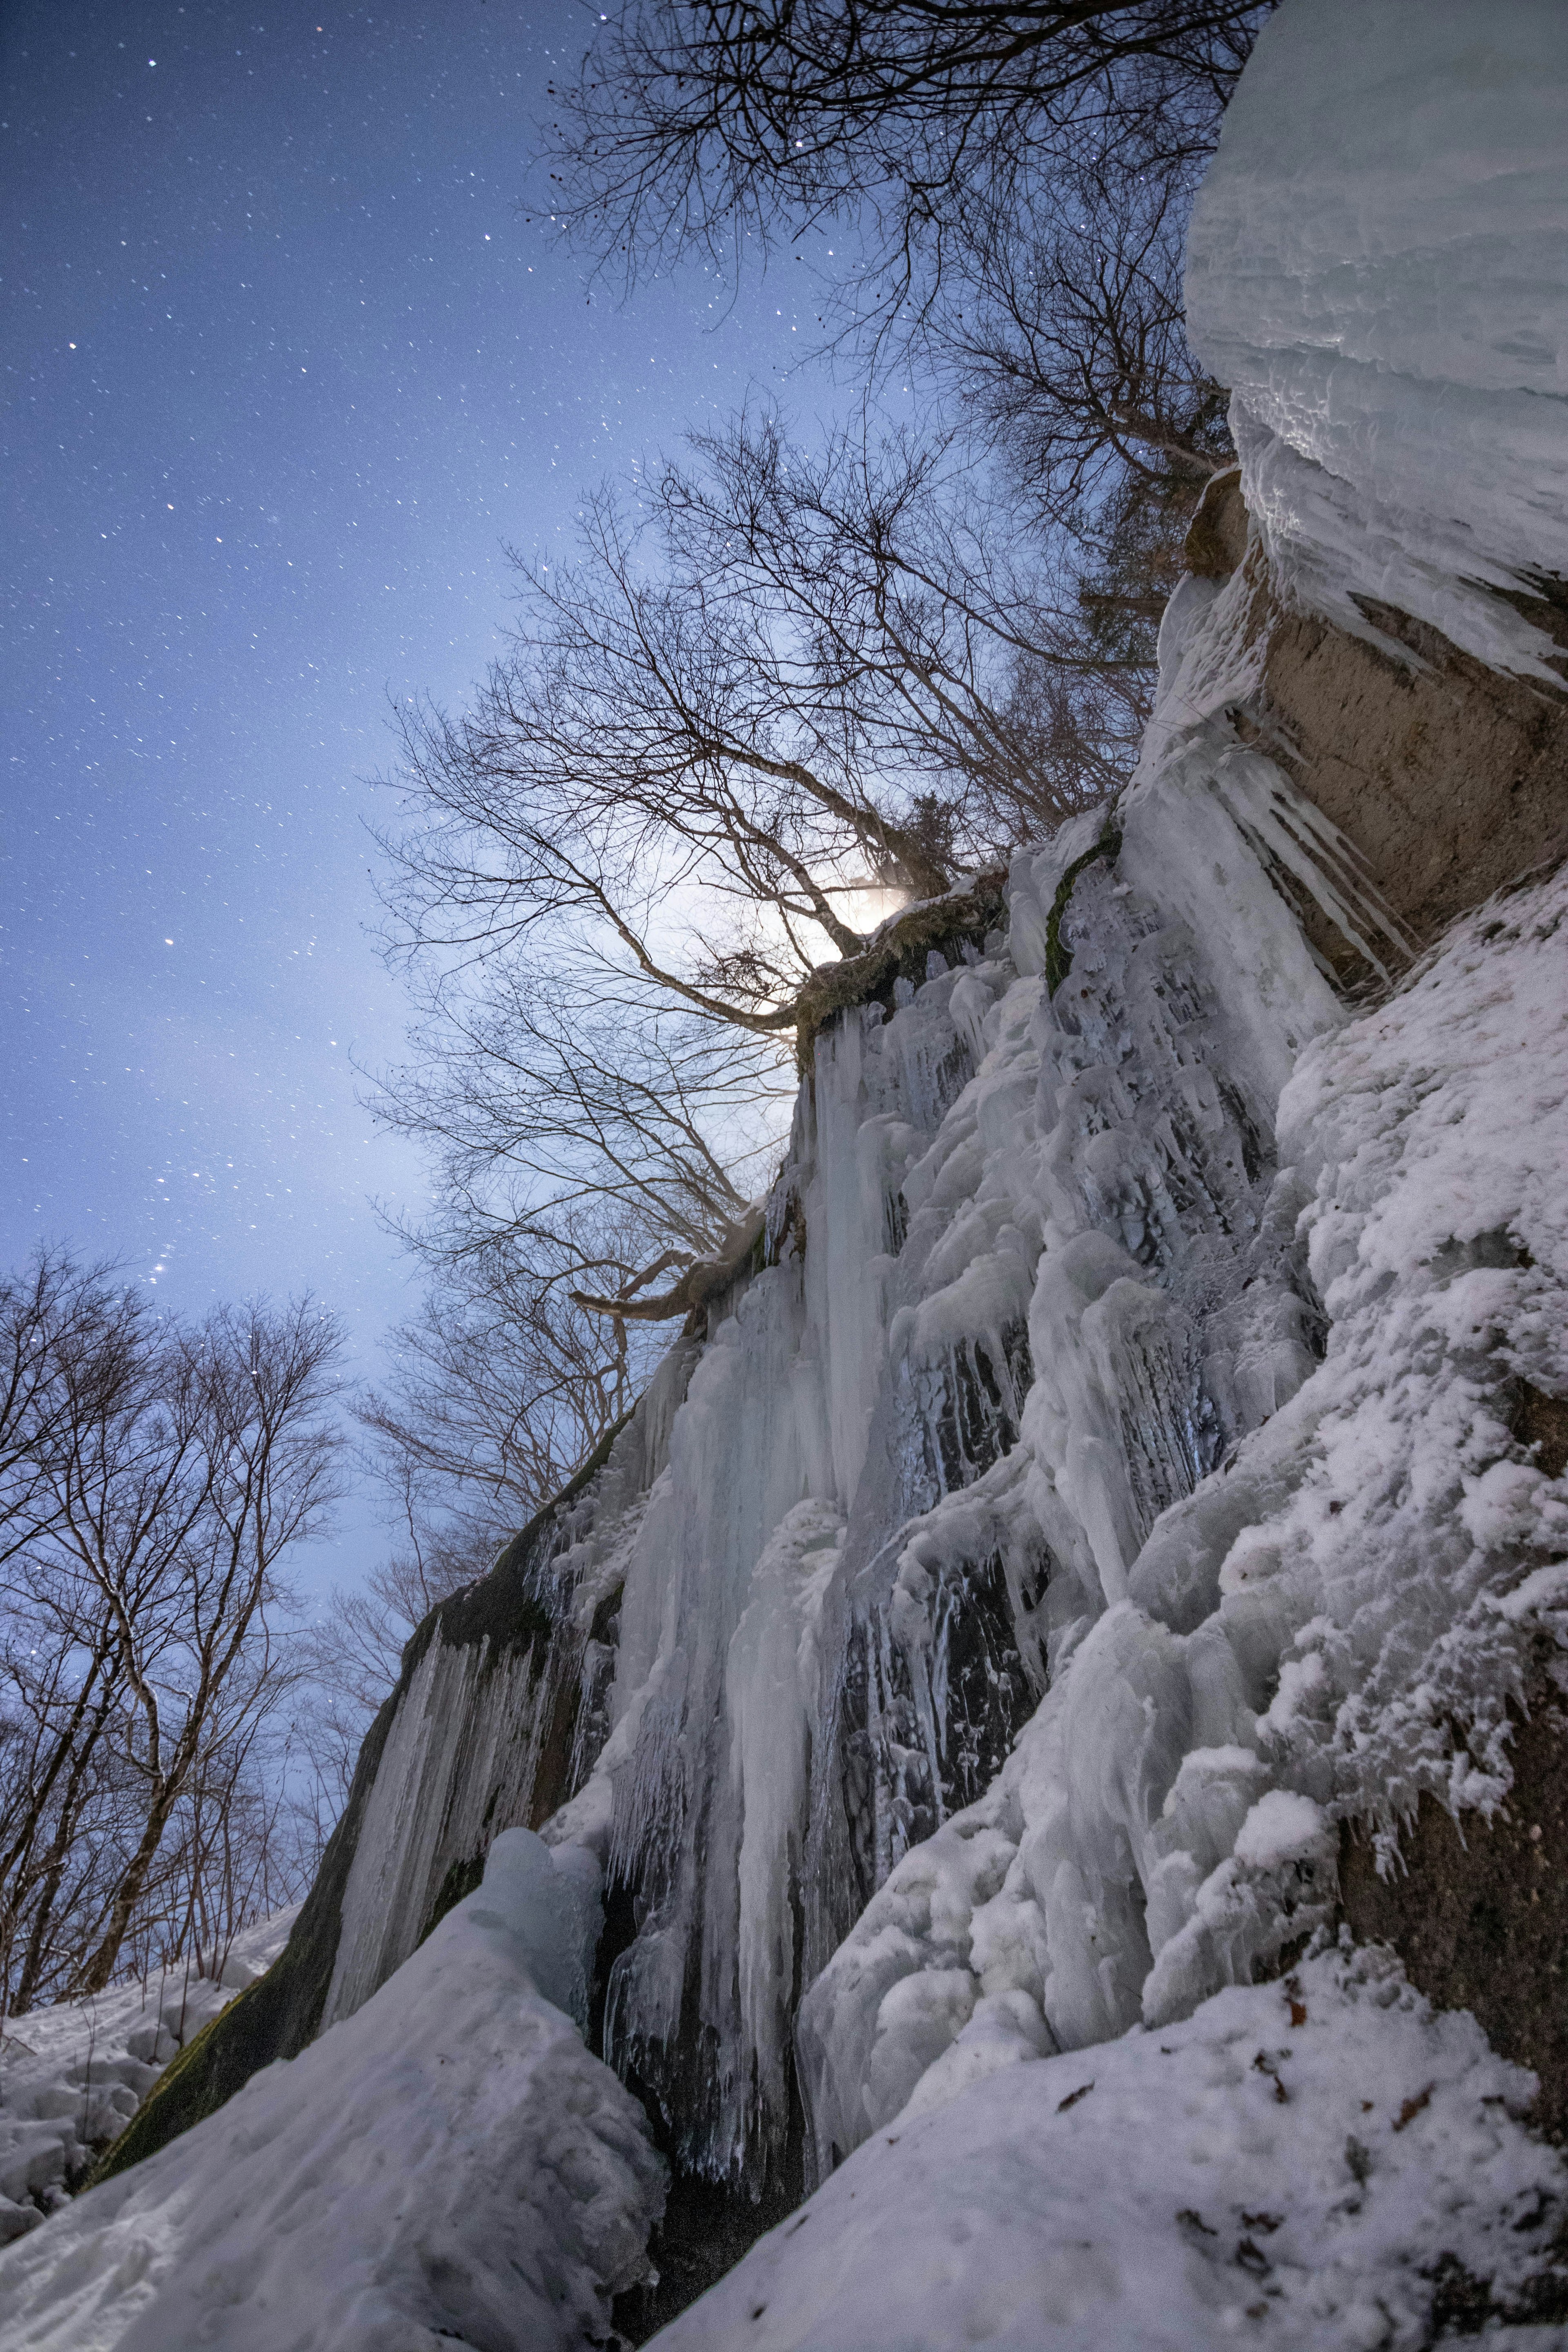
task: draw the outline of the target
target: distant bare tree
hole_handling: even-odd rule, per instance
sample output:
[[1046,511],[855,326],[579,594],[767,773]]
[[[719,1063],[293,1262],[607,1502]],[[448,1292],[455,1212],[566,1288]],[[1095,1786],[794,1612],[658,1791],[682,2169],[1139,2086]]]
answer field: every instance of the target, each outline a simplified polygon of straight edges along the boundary
[[5,1293],[5,1313],[31,1318],[30,1384],[3,1478],[3,1504],[12,1532],[0,1580],[0,1672],[5,1734],[0,1754],[0,1955],[10,2009],[26,2008],[43,1992],[96,1992],[110,1980],[125,1949],[169,1913],[182,1839],[188,1861],[238,1832],[212,1823],[254,1792],[257,1743],[293,1671],[277,1640],[285,1554],[319,1526],[334,1493],[333,1360],[342,1342],[333,1323],[310,1303],[216,1310],[195,1328],[153,1314],[142,1297],[58,1256]]

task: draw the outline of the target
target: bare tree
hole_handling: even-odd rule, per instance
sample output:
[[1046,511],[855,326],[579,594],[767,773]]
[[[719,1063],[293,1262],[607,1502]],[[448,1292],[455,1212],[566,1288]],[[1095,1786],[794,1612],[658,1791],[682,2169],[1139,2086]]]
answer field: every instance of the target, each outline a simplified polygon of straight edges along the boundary
[[335,1326],[310,1303],[218,1310],[191,1329],[66,1263],[37,1326],[37,1370],[4,1490],[25,1523],[0,1582],[0,1652],[9,1733],[0,1752],[0,1950],[12,2009],[28,2007],[41,1990],[93,1992],[106,1984],[150,1915],[169,1908],[172,1857],[184,1837],[193,1854],[209,1842],[199,1825],[255,1788],[257,1741],[293,1671],[278,1643],[284,1555],[319,1525],[333,1494]]
[[784,0],[737,9],[708,0],[631,0],[598,30],[574,83],[552,91],[559,112],[545,151],[549,212],[584,231],[605,254],[624,255],[629,270],[697,248],[725,261],[744,238],[776,246],[819,219],[854,217],[866,236],[862,277],[900,297],[942,260],[942,244],[977,194],[1006,204],[1020,175],[1037,174],[1044,160],[1092,136],[1100,147],[1174,158],[1202,149],[1268,6],[1244,0],[1037,0],[994,6],[931,5],[931,0]]
[[[1078,645],[1072,604],[940,448],[842,436],[808,462],[768,416],[694,444],[694,463],[668,469],[647,514],[634,525],[606,491],[587,506],[578,565],[528,572],[524,619],[466,716],[405,715],[403,782],[413,824],[389,842],[395,951],[433,971],[426,1012],[453,1033],[432,1055],[468,1054],[476,1023],[503,1021],[536,1069],[567,1031],[578,1055],[585,1003],[641,1002],[768,1038],[793,1026],[797,988],[826,951],[853,956],[868,943],[854,904],[942,894],[957,871],[1121,782],[1144,703],[1140,675]],[[473,994],[471,976],[511,968],[518,982]],[[519,1013],[547,975],[542,1022]]]
[[698,466],[667,469],[659,494],[683,579],[701,575],[742,606],[778,614],[789,653],[779,680],[819,760],[847,756],[898,785],[930,840],[939,833],[943,864],[984,862],[1110,794],[1125,780],[1148,704],[1143,666],[1084,643],[1078,585],[953,437],[840,429],[814,455],[793,444],[776,417],[764,412],[691,440]]
[[[270,1706],[282,1673],[273,1649],[268,1611],[279,1601],[282,1557],[318,1528],[335,1496],[331,1365],[342,1344],[337,1326],[308,1299],[286,1308],[218,1309],[195,1335],[176,1331],[165,1344],[151,1422],[152,1461],[141,1459],[142,1413],[133,1433],[121,1419],[106,1431],[96,1417],[75,1430],[58,1470],[69,1538],[110,1603],[135,1707],[127,1748],[144,1785],[142,1831],[113,1891],[99,1942],[81,1972],[81,1989],[93,1992],[110,1980],[134,1909],[174,1807],[204,1753]],[[129,1474],[106,1452],[105,1434],[130,1453]]]
[[1153,622],[1173,583],[1184,519],[1207,477],[1233,461],[1220,391],[1187,346],[1182,320],[1182,247],[1192,194],[1214,146],[1224,105],[1273,0],[1148,0],[1117,6],[1068,0],[993,9],[931,7],[922,0],[720,10],[703,0],[641,0],[605,22],[543,145],[551,215],[628,280],[697,247],[724,275],[770,252],[808,264],[825,334],[871,371],[918,369],[975,446],[994,453],[1050,533],[1077,543],[1088,651],[1151,662]]
[[1197,362],[1184,335],[1182,290],[1183,244],[1194,173],[1186,166],[1092,157],[1078,171],[1060,166],[1020,215],[981,199],[965,216],[963,251],[929,344],[933,359],[1005,460],[1008,478],[1027,491],[1037,521],[1101,546],[1125,537],[1132,513],[1169,512],[1164,533],[1178,537],[1206,480],[1234,460],[1221,390]]

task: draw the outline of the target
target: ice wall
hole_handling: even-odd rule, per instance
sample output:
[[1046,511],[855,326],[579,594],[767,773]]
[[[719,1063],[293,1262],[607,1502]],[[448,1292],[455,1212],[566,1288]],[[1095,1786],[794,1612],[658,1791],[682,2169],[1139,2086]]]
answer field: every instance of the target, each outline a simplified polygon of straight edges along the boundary
[[[791,2019],[801,1993],[882,1885],[940,1847],[943,1823],[990,1788],[1017,1731],[1100,1616],[1122,1602],[1149,1532],[1311,1372],[1321,1318],[1275,1179],[1274,1104],[1300,1049],[1343,1017],[1274,873],[1292,864],[1331,911],[1377,920],[1370,894],[1313,862],[1321,829],[1277,770],[1231,741],[1202,733],[1135,793],[1115,824],[1091,817],[1015,866],[1007,929],[819,1035],[788,1161],[770,1205],[764,1265],[706,1343],[626,1560],[607,1742],[585,1787],[544,1830],[552,1842],[587,1841],[631,1899],[635,1929],[607,1974],[605,2052],[661,2102],[686,2164],[724,2179],[761,2179],[788,2138]],[[935,1964],[911,1943],[879,1957],[887,1983]],[[884,2094],[896,2104],[913,2079],[908,2051]],[[833,2097],[811,2074],[814,2115]]]
[[[556,1850],[582,1847],[604,1874],[607,1908],[596,2031],[606,2057],[654,2100],[687,2168],[755,2189],[792,2163],[794,2027],[805,1989],[800,2054],[816,2163],[854,2144],[970,2023],[1030,2048],[1091,2040],[1135,2018],[1149,1973],[1270,1782],[1253,1737],[1275,1620],[1239,1601],[1175,1662],[1192,1609],[1213,1615],[1212,1562],[1168,1571],[1175,1599],[1146,1597],[1147,1564],[1175,1513],[1235,1473],[1235,1453],[1315,1375],[1324,1316],[1297,1228],[1300,1187],[1278,1169],[1276,1106],[1302,1053],[1346,1017],[1299,920],[1305,901],[1374,959],[1400,943],[1351,855],[1270,761],[1184,707],[1116,815],[1085,818],[1014,865],[1005,924],[822,1032],[757,1255],[701,1340],[684,1340],[599,1475],[540,1537],[528,1590],[553,1629],[543,1651],[500,1653],[437,1626],[403,1694],[366,1805],[345,1895],[328,2017],[349,2014],[414,1945],[448,1874],[510,1819],[534,1818]],[[1219,678],[1229,644],[1223,596],[1167,633],[1172,695],[1203,658]],[[1050,1885],[1021,1876],[1020,1757],[1055,1793]],[[550,1747],[571,1753],[560,1810],[527,1811]],[[1190,2004],[1235,1970],[1212,1954],[1181,1979]]]
[[1568,178],[1562,163],[1568,100],[1568,15],[1557,0],[1290,0],[1264,27],[1229,110],[1192,220],[1186,295],[1189,333],[1215,378],[1229,388],[1245,494],[1279,584],[1355,634],[1373,633],[1358,598],[1396,606],[1497,667],[1557,683],[1562,656],[1540,612],[1521,613],[1507,600],[1563,578],[1568,508]]

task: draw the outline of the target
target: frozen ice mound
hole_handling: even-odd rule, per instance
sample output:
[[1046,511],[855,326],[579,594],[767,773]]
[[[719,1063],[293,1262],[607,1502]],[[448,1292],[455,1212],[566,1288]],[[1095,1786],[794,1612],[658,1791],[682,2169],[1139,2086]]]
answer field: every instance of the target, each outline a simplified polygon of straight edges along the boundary
[[454,1907],[376,1995],[295,2058],[263,2070],[222,2109],[141,2165],[82,2196],[0,2257],[0,2338],[14,2352],[178,2352],[221,2344],[225,2352],[278,2352],[284,2345],[360,2352],[462,2340],[494,2352],[552,2352],[605,2338],[612,2296],[645,2274],[647,2234],[662,2209],[665,2174],[639,2106],[584,2046],[570,2018],[543,1990],[575,1999],[598,1891],[579,1861],[558,1867],[530,1832],[500,1838],[481,1887]]

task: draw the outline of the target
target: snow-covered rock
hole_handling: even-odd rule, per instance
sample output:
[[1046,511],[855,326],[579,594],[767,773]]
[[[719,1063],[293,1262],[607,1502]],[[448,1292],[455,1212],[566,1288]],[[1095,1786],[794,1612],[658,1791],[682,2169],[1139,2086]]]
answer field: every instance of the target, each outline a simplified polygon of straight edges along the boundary
[[0,2258],[0,2336],[10,2352],[385,2352],[458,2340],[493,2352],[562,2352],[608,2336],[610,2298],[643,2275],[647,2235],[664,2203],[664,2164],[649,2145],[643,2111],[584,2045],[576,2026],[537,1989],[540,1977],[571,1983],[583,1895],[575,1883],[550,1891],[548,1856],[528,1832],[497,1840],[480,1888],[456,1906],[372,2000],[297,2057],[257,2074],[225,2107],[151,2158],[79,2198]]
[[201,1974],[191,1967],[111,1987],[100,1995],[34,2011],[6,2021],[0,2034],[0,2245],[32,2229],[60,2204],[134,2114],[168,2062],[239,1993],[260,1977],[286,1943],[299,1906],[289,1906],[245,1930]]
[[1468,2015],[1432,2012],[1384,1954],[1329,1949],[1280,1983],[1223,1991],[1178,2025],[1132,2032],[1088,2052],[1012,2063],[910,2109],[852,2156],[793,2217],[761,2241],[727,2277],[652,2341],[668,2352],[943,2352],[981,2342],[1001,2352],[1204,2352],[1230,2340],[1328,2352],[1416,2352],[1443,2324],[1523,2348],[1562,2345],[1568,2277],[1551,2259],[1568,2196],[1568,2167],[1516,2120],[1533,2082],[1497,2058]]

